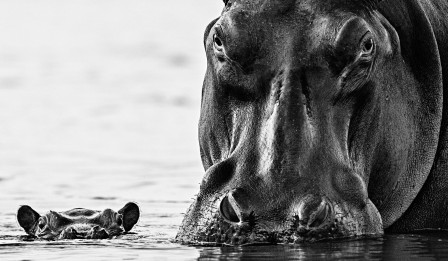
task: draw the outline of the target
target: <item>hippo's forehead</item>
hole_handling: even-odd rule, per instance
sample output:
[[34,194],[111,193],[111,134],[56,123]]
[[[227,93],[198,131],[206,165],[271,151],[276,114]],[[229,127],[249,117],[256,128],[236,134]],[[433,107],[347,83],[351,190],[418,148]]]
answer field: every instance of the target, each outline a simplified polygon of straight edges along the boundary
[[305,11],[309,14],[336,12],[342,10],[351,11],[355,11],[363,9],[367,10],[372,8],[378,1],[376,0],[227,0],[227,7],[235,5],[244,9],[262,12],[265,14],[278,15],[284,14],[289,11]]
[[45,217],[50,225],[54,228],[64,227],[75,224],[84,224],[99,225],[103,225],[105,217],[103,212],[99,211],[84,209],[80,208],[76,208],[68,211],[63,212],[59,212],[51,211],[45,215]]
[[89,217],[97,215],[102,212],[99,211],[81,208],[76,208],[63,212],[60,213],[69,217]]
[[[334,45],[340,30],[346,22],[356,16],[360,16],[369,21],[373,19],[373,4],[376,0],[254,0],[229,0],[216,26],[219,30],[218,35],[224,39],[226,47],[226,52],[229,58],[244,65],[251,55],[260,60],[267,60],[273,67],[278,67],[278,63],[274,62],[281,58],[282,62],[284,57],[301,57],[295,60],[304,63],[320,63],[321,57],[327,49]],[[285,52],[293,51],[295,56]]]

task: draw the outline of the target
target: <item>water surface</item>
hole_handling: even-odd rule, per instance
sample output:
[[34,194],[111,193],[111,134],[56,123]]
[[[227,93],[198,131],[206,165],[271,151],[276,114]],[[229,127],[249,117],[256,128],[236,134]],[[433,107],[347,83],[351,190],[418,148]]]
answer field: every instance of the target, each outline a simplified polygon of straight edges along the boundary
[[[182,246],[171,242],[186,210],[198,190],[203,171],[200,161],[197,139],[197,124],[199,116],[201,88],[206,63],[202,45],[203,31],[208,22],[219,15],[222,2],[218,0],[180,1],[176,0],[0,0],[0,247],[0,260],[59,260],[63,259],[90,260],[184,260],[201,259],[205,260],[246,259],[260,260],[307,259],[407,259],[429,260],[448,258],[448,238],[442,233],[427,235],[393,235],[381,239],[323,243],[310,245],[241,247],[192,247]],[[129,201],[137,202],[142,210],[141,218],[131,234],[113,240],[25,241],[18,239],[25,233],[16,222],[15,213],[20,205],[29,205],[41,213],[51,210],[61,211],[77,207],[96,209],[111,208],[117,210]]]

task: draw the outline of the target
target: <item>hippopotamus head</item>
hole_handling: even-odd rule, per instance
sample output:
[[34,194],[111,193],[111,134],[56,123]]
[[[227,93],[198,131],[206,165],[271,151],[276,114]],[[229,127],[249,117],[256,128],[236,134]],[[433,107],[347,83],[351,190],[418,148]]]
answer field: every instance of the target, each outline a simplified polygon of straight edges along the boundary
[[21,206],[18,211],[17,218],[20,226],[30,235],[38,238],[50,240],[63,239],[105,239],[120,235],[131,230],[133,226],[137,223],[140,214],[139,207],[134,203],[127,203],[124,207],[117,212],[111,209],[106,209],[102,211],[91,210],[82,208],[76,208],[62,212],[51,211],[42,216],[28,206]]
[[199,193],[186,214],[177,236],[178,241],[191,244],[219,243],[226,244],[293,242],[364,236],[378,236],[404,213],[422,186],[431,168],[436,151],[441,119],[442,84],[436,42],[428,21],[417,1],[325,0],[226,0],[221,16],[210,23],[205,31],[204,44],[207,56],[207,69],[203,85],[199,134],[201,157],[206,171]]

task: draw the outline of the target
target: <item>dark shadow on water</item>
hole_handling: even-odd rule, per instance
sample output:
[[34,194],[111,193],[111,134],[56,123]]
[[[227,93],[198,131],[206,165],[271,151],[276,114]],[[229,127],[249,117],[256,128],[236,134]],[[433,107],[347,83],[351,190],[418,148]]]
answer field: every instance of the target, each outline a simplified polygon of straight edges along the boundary
[[412,234],[408,235],[388,235],[383,238],[347,241],[327,242],[321,242],[310,244],[288,245],[258,246],[236,247],[214,247],[197,248],[201,254],[198,260],[448,260],[448,233],[444,232],[442,233],[433,232],[417,235]]

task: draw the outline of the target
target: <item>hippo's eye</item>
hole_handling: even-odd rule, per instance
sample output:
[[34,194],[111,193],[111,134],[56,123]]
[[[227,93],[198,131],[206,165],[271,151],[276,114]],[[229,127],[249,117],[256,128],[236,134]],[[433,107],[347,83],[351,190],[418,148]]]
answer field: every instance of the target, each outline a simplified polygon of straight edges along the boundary
[[374,50],[375,46],[373,38],[369,35],[370,36],[365,37],[362,42],[362,46],[361,46],[363,54],[366,55],[367,55],[371,54]]
[[223,44],[222,43],[221,39],[215,34],[214,33],[213,40],[214,44],[217,49],[221,49]]
[[222,41],[217,34],[214,34],[213,37],[213,46],[214,52],[218,60],[221,62],[225,61],[225,56],[223,43]]
[[41,230],[42,229],[44,228],[46,224],[44,220],[43,219],[39,219],[38,226]]

